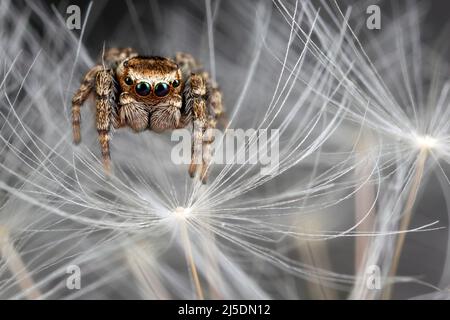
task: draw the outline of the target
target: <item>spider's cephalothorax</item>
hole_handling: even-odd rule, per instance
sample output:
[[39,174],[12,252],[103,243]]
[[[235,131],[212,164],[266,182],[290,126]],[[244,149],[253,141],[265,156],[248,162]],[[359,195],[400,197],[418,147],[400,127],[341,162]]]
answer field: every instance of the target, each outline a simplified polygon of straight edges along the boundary
[[109,149],[110,131],[111,125],[115,128],[129,126],[136,132],[140,132],[146,129],[161,132],[165,130],[182,128],[192,123],[193,127],[192,152],[189,173],[193,177],[199,167],[201,180],[206,182],[208,168],[211,156],[210,145],[212,141],[208,129],[215,128],[218,117],[222,115],[223,111],[221,94],[217,86],[190,54],[177,53],[174,59],[153,56],[149,57],[138,56],[131,48],[121,49],[113,48],[105,52],[102,61],[87,72],[80,87],[75,94],[72,101],[72,115],[74,143],[80,143],[80,107],[93,91],[96,96],[96,123],[101,148],[104,167],[109,173],[110,169],[110,153]]

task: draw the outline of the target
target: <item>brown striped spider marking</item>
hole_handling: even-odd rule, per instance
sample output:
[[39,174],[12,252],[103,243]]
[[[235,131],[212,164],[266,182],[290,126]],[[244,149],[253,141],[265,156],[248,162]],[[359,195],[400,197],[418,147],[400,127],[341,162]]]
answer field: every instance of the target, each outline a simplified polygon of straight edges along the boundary
[[81,140],[80,131],[80,108],[89,96],[94,92],[96,99],[96,123],[104,167],[108,174],[110,170],[110,150],[109,146],[111,126],[118,128],[127,126],[136,132],[141,132],[147,129],[157,132],[182,128],[192,124],[193,132],[191,162],[189,168],[189,173],[193,178],[199,170],[201,182],[206,183],[208,166],[211,159],[211,152],[210,145],[213,139],[209,137],[208,130],[216,127],[217,120],[223,113],[222,96],[217,86],[191,55],[184,53],[177,53],[173,59],[155,56],[140,56],[131,48],[120,49],[112,48],[105,52],[101,61],[87,72],[80,87],[73,96],[72,103],[72,122],[74,143],[78,144]]

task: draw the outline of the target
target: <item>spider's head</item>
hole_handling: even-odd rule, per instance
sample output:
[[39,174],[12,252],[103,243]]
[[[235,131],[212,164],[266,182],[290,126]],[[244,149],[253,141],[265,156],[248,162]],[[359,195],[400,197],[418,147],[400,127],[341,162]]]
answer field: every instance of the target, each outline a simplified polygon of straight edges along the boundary
[[157,131],[161,131],[178,127],[181,118],[182,96],[183,85],[181,71],[175,62],[167,58],[155,57],[141,57],[137,56],[126,60],[119,64],[116,71],[117,76],[121,90],[120,104],[135,104],[140,108],[144,108],[150,112],[150,129]]

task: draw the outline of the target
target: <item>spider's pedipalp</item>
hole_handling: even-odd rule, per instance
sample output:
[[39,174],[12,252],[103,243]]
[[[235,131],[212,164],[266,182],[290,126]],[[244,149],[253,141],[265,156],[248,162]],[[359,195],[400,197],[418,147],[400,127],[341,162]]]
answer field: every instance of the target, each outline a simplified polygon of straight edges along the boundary
[[120,127],[127,125],[132,128],[136,132],[140,132],[148,128],[149,112],[136,103],[132,97],[128,93],[122,92],[119,97],[120,109],[119,111]]

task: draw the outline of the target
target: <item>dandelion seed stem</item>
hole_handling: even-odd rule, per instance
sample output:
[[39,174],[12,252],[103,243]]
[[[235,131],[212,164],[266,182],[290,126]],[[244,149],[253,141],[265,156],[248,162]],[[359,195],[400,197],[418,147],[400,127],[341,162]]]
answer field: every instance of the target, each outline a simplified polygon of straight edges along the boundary
[[[361,221],[357,228],[358,231],[363,232],[371,232],[374,230],[375,220],[375,209],[371,206],[376,200],[376,193],[375,186],[368,183],[355,193],[355,222],[357,223]],[[367,262],[367,257],[366,253],[371,244],[371,240],[367,237],[356,237],[355,242],[355,268],[358,278],[353,291],[350,296],[354,300],[367,295],[366,287],[364,281],[365,265]],[[360,141],[356,147],[358,151],[357,162],[364,161],[355,169],[355,175],[357,179],[363,181],[371,175],[371,168],[375,165],[369,157],[365,162],[362,154],[366,154],[367,150],[373,142],[371,136],[367,134],[363,134]]]
[[[326,241],[312,241],[314,242],[300,240],[298,243],[299,244],[298,249],[303,261],[308,264],[314,267],[327,270],[331,270],[331,262],[329,258],[328,246]],[[307,281],[308,290],[313,299],[328,300],[338,299],[336,293],[327,283],[327,282],[319,277],[311,281]],[[305,220],[300,221],[302,225],[309,230],[319,230],[323,229],[323,224],[321,220],[316,218]]]
[[[417,195],[423,175],[426,161],[428,156],[428,148],[422,148],[417,158],[417,165],[411,186],[411,187],[403,213],[399,228],[399,230],[406,230],[409,226],[412,216],[412,210],[416,201]],[[400,233],[398,236],[391,266],[389,273],[389,277],[393,277],[396,273],[398,268],[400,258],[405,239],[406,233]],[[390,299],[392,295],[393,291],[393,285],[389,284],[383,292],[382,297],[384,299]]]
[[217,288],[218,284],[222,283],[222,278],[217,262],[217,257],[216,252],[214,248],[215,238],[214,233],[210,231],[208,234],[208,241],[205,241],[205,250],[207,254],[208,258],[208,267],[210,271],[207,274],[207,279],[209,286],[210,294],[213,299],[223,300],[224,298]]
[[200,300],[204,300],[203,290],[202,289],[197,270],[194,260],[190,241],[185,221],[181,221],[181,227],[182,239],[184,243],[185,247],[185,251],[186,259],[189,269],[191,273],[194,284],[196,289],[197,297]]
[[7,267],[16,279],[19,286],[23,291],[25,296],[29,299],[33,300],[36,299],[40,299],[42,295],[38,288],[36,286],[31,276],[27,270],[25,265],[22,260],[19,254],[11,242],[8,230],[4,227],[0,225],[0,257],[2,257],[5,262]]

